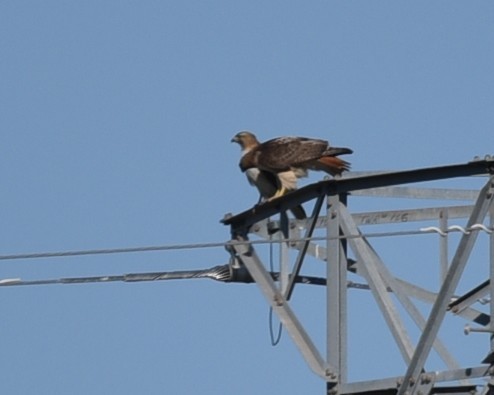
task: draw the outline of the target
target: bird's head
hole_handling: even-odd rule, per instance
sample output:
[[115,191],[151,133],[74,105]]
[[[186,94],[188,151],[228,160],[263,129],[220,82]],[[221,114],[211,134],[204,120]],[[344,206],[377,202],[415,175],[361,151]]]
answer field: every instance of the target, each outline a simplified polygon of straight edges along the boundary
[[238,133],[231,139],[231,142],[234,142],[239,144],[243,151],[244,150],[248,150],[260,144],[259,143],[259,142],[254,134],[248,131],[242,131]]

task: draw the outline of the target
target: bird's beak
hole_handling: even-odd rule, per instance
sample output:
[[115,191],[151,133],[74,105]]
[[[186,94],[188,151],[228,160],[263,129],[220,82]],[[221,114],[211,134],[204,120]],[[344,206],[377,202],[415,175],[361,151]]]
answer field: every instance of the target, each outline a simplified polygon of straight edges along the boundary
[[238,143],[239,141],[239,139],[237,135],[235,135],[231,140],[232,143]]

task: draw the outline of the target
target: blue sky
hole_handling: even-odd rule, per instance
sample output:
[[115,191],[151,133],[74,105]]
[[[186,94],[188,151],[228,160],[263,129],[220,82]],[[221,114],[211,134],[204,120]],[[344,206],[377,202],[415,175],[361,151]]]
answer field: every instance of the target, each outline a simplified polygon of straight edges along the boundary
[[[244,211],[258,199],[238,168],[239,150],[229,140],[238,130],[252,129],[262,140],[281,135],[301,135],[328,139],[335,145],[351,147],[355,152],[350,159],[354,170],[405,169],[470,161],[475,155],[493,154],[494,113],[494,6],[492,2],[429,1],[338,1],[287,2],[111,1],[103,2],[3,1],[0,6],[0,126],[3,143],[0,148],[0,172],[4,186],[0,199],[0,254],[228,241],[229,229],[218,223],[225,213]],[[256,287],[194,280],[131,284],[104,284],[1,288],[0,365],[3,392],[14,394],[201,393],[272,394],[324,393],[324,383],[310,371],[286,334],[278,348],[269,346],[267,305]],[[225,250],[214,249],[1,262],[0,278],[32,279],[206,268],[229,261]],[[351,379],[368,379],[380,374],[403,374],[403,367],[396,349],[370,342],[365,345],[350,345]],[[325,292],[305,287],[295,302],[317,339],[324,335],[324,320],[319,320]],[[364,335],[357,330],[373,322],[376,313],[366,301],[368,294],[352,295],[355,310],[350,322],[360,340],[382,333],[379,325]],[[385,258],[403,257],[403,245],[380,241]],[[416,276],[418,270],[405,252],[405,275]],[[364,352],[379,351],[381,359],[369,366]],[[436,242],[419,239],[425,250]],[[322,179],[317,173],[301,184]],[[358,201],[359,210],[371,203]]]

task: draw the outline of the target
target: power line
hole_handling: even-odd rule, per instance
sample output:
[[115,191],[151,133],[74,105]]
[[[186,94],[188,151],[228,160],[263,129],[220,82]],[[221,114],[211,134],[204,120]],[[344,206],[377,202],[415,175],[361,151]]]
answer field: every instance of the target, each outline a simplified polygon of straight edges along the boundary
[[42,252],[0,255],[0,261],[5,260],[36,259],[46,258],[67,257],[83,256],[117,254],[147,252],[200,249],[213,248],[224,248],[236,244],[265,244],[294,243],[306,241],[319,241],[340,239],[361,238],[361,237],[370,238],[421,235],[434,233],[438,233],[442,236],[448,233],[459,232],[483,231],[487,233],[492,233],[494,229],[485,227],[483,224],[476,224],[467,229],[457,225],[453,226],[444,231],[438,231],[435,227],[422,228],[415,230],[380,232],[350,235],[342,235],[329,238],[325,237],[295,238],[262,240],[252,240],[241,242],[233,241],[221,242],[199,243],[147,246],[104,249],[75,250],[67,251]]
[[158,251],[163,251],[187,249],[197,249],[219,247],[224,247],[229,243],[221,242],[217,242],[215,243],[180,244],[174,245],[160,245],[154,246],[132,247],[105,249],[76,250],[68,251],[46,252],[19,254],[0,255],[0,260],[32,259],[42,258],[65,257],[77,256],[94,255],[116,254],[127,253],[147,252]]
[[[181,271],[131,273],[127,274],[74,277],[48,279],[24,280],[17,278],[4,279],[0,280],[0,287],[26,286],[43,285],[67,285],[97,283],[103,283],[122,282],[131,283],[170,280],[199,279],[210,279],[221,282],[230,283],[251,283],[254,281],[245,268],[233,268],[230,264],[225,264],[206,269]],[[309,285],[326,285],[326,279],[319,277],[300,275],[295,279],[297,283]],[[348,281],[346,285],[350,288],[369,290],[369,286],[365,284]],[[271,271],[270,274],[274,281],[279,281],[280,273]]]
[[136,282],[166,280],[191,279],[198,278],[208,278],[220,281],[228,281],[232,276],[228,265],[221,265],[209,269],[181,271],[162,272],[135,273],[116,275],[90,276],[82,277],[75,277],[52,279],[28,280],[23,280],[19,278],[6,279],[0,280],[0,287],[21,286],[44,285],[67,284],[109,283],[112,282]]

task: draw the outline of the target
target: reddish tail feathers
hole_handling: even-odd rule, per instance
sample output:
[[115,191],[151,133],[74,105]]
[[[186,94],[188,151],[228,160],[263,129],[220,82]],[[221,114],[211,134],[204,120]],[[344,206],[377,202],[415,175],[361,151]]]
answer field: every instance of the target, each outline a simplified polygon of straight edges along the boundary
[[348,171],[350,168],[350,163],[343,160],[337,157],[326,156],[317,160],[314,166],[314,170],[319,170],[324,171],[332,175],[332,176],[341,174],[344,171]]

